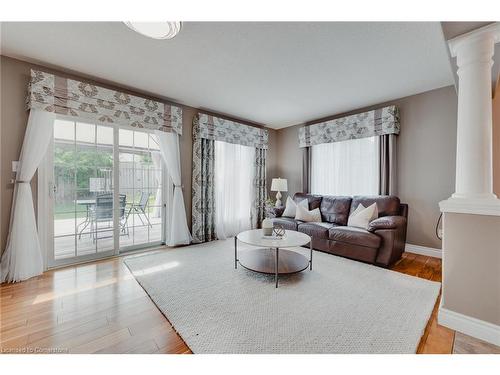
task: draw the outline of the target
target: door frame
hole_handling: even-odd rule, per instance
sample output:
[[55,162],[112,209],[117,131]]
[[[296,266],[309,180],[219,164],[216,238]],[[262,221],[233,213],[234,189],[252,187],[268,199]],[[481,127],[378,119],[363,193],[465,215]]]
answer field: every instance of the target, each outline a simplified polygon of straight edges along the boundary
[[[53,255],[53,238],[54,236],[53,225],[50,225],[50,218],[53,218],[53,206],[50,199],[43,199],[41,198],[51,196],[54,188],[51,186],[53,178],[53,152],[49,152],[49,150],[53,151],[53,136],[52,136],[48,146],[47,151],[37,170],[37,221],[38,235],[41,248],[43,263],[43,269],[46,271],[49,267],[49,254],[51,249]],[[52,166],[52,171],[50,171],[50,166]]]
[[[51,137],[46,153],[37,170],[37,225],[42,254],[44,270],[96,260],[120,255],[128,252],[161,246],[165,244],[166,240],[165,236],[167,223],[166,206],[168,192],[167,185],[169,180],[164,161],[162,165],[162,212],[162,236],[161,241],[150,242],[143,245],[133,245],[120,248],[120,242],[119,213],[121,208],[115,203],[119,201],[120,187],[119,152],[119,126],[110,126],[113,130],[113,192],[114,200],[113,231],[113,249],[91,254],[56,260],[54,256],[54,226],[53,222],[54,206],[54,169],[53,160],[54,138]],[[56,119],[99,125],[99,124],[81,119],[76,120],[70,116],[56,115]],[[130,129],[136,131],[138,129]]]

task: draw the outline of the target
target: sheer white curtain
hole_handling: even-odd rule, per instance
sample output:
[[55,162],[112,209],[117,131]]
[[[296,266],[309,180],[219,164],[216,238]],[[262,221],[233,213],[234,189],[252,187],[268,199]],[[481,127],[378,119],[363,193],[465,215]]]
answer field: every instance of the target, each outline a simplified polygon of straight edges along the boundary
[[224,239],[235,235],[242,231],[247,230],[252,228],[252,220],[253,204],[255,197],[254,185],[253,181],[255,172],[255,148],[241,145],[228,143],[219,141],[215,141],[215,212],[216,216],[215,221],[215,230],[218,239]]
[[321,144],[312,146],[311,155],[311,193],[326,195],[374,195],[378,194],[379,188],[379,137],[370,137],[337,142]]
[[30,182],[46,152],[49,142],[53,135],[53,125],[55,118],[55,113],[36,110],[32,110],[30,112],[19,161],[11,213],[9,233],[6,247],[1,260],[1,281],[14,282],[21,281],[43,273],[43,260],[37,230]]
[[170,177],[174,186],[173,194],[173,198],[167,205],[167,217],[166,242],[168,246],[173,246],[185,244],[189,244],[192,238],[187,225],[186,215],[184,202],[181,183],[180,160],[179,137],[176,133],[171,132],[155,131],[155,135],[157,136],[161,154],[166,165]]

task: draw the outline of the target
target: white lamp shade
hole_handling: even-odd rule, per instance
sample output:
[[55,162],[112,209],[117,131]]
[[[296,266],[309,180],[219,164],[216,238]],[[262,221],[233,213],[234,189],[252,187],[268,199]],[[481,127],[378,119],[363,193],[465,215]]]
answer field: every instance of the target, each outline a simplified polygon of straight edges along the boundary
[[162,22],[132,22],[128,21],[124,23],[131,29],[145,36],[156,39],[171,39],[176,36],[179,32],[182,26],[181,22],[168,22],[170,21]]
[[288,190],[287,187],[287,179],[277,178],[273,178],[272,181],[271,187],[271,191],[276,191],[285,192]]

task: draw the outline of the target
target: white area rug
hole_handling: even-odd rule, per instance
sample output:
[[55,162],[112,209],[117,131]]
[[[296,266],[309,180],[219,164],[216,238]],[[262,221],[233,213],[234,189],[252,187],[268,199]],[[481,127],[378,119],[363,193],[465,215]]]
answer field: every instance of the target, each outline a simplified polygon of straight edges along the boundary
[[[294,275],[280,277],[279,289],[274,288],[274,277],[251,272],[240,266],[235,271],[233,239],[169,250],[127,258],[125,262],[135,277],[194,353],[415,353],[439,293],[440,284],[315,251],[313,257],[313,268]],[[240,243],[239,249],[251,248]],[[306,254],[306,249],[296,249]]]

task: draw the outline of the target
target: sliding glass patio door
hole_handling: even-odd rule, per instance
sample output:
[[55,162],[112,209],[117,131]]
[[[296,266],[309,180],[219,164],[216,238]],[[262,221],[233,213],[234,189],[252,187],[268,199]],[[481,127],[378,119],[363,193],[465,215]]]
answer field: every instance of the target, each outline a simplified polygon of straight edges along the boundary
[[157,140],[155,134],[132,130],[119,129],[119,166],[120,196],[125,198],[128,203],[126,234],[119,237],[120,248],[124,251],[160,244],[164,242],[163,235],[163,217],[164,211],[162,202],[163,198],[163,164]]
[[46,251],[47,266],[52,267],[115,255],[123,251],[157,245],[163,243],[164,223],[163,185],[164,168],[154,135],[148,132],[119,129],[115,127],[58,119],[54,125],[54,136],[45,160],[39,171],[39,223],[41,242]]

